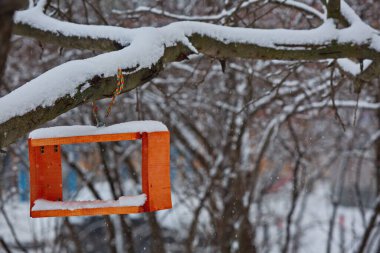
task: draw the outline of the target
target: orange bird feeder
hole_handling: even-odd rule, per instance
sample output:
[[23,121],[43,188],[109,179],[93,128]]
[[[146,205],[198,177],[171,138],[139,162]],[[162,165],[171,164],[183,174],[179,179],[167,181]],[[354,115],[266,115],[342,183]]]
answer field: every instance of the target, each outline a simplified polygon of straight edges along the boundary
[[[28,142],[29,146],[30,174],[30,217],[42,217],[79,216],[142,213],[172,208],[170,185],[170,134],[166,127],[161,122],[151,121],[133,121],[110,126],[98,128],[91,126],[75,126],[55,127],[35,130],[30,134]],[[142,188],[143,194],[136,196],[124,196],[116,200],[74,201],[62,201],[62,176],[61,145],[66,144],[136,140],[142,139]]]

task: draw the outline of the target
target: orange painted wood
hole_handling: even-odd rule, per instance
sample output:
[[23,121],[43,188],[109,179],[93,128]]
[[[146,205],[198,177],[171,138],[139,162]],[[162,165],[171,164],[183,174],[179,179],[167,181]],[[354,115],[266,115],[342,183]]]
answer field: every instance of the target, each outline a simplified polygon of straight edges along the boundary
[[73,216],[96,215],[124,214],[148,212],[172,208],[170,185],[170,132],[135,133],[107,134],[100,135],[82,136],[53,138],[33,139],[28,139],[29,148],[30,170],[30,202],[32,207],[36,199],[44,199],[52,201],[62,201],[61,144],[68,144],[98,142],[114,141],[135,140],[142,139],[142,190],[147,196],[146,204],[142,207],[113,207],[87,208],[72,210],[44,210],[34,211],[30,210],[31,217],[56,217]]
[[65,144],[88,143],[93,142],[106,142],[115,141],[136,140],[141,139],[141,134],[137,132],[133,133],[110,134],[82,136],[65,137],[51,138],[31,139],[30,145],[35,146],[56,145]]
[[153,211],[172,208],[170,185],[170,132],[153,132],[151,133],[143,133],[142,140],[142,191],[148,196],[144,206],[146,211]]
[[53,145],[53,146],[36,147],[32,147],[30,151],[31,157],[32,157],[30,173],[30,182],[31,180],[30,188],[31,194],[30,199],[31,207],[36,199],[44,199],[52,201],[62,201],[62,180],[61,157],[61,153],[60,146]]
[[36,149],[31,146],[31,139],[28,139],[29,152],[30,172],[30,209],[33,205],[35,200],[39,198],[38,197],[39,195],[43,195],[39,193],[42,192],[42,189],[37,187],[37,181],[38,177],[37,175],[38,171],[36,167],[36,154],[35,156]]
[[57,217],[80,216],[92,216],[99,215],[122,214],[127,214],[140,213],[144,212],[144,208],[139,206],[130,206],[126,207],[111,207],[91,208],[87,208],[71,210],[47,210],[31,211],[31,217],[35,218],[46,217]]

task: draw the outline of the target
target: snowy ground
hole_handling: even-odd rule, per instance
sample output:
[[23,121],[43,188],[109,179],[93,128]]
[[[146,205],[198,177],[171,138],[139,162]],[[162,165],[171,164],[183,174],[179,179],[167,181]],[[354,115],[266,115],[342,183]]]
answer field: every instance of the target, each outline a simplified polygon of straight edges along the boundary
[[[302,233],[300,233],[300,252],[318,253],[326,251],[326,245],[328,232],[329,220],[332,212],[332,208],[329,198],[330,198],[329,185],[325,183],[320,183],[309,196],[305,204],[302,218],[299,223]],[[52,240],[55,237],[57,226],[62,220],[61,218],[47,218],[33,219],[29,217],[29,203],[22,203],[15,201],[6,205],[5,209],[13,226],[19,240],[26,246],[31,244],[36,241],[40,242],[44,239]],[[352,252],[357,242],[354,238],[360,238],[363,231],[362,219],[358,208],[339,207],[335,221],[334,240],[332,244],[332,252],[340,252],[341,233],[338,231],[344,231],[344,246],[345,252]],[[290,202],[288,196],[284,197],[281,193],[271,195],[265,199],[262,219],[267,219],[269,237],[272,245],[276,245],[278,241],[283,241],[285,228],[285,218],[289,208]],[[175,197],[173,199],[174,205],[173,209],[158,212],[159,218],[163,226],[170,228],[178,228],[182,231],[187,222],[191,220],[191,212],[185,207],[179,204]],[[15,241],[11,231],[5,220],[3,215],[0,215],[0,235],[5,241],[11,245],[15,245]],[[298,205],[292,218],[296,219],[300,213],[300,209],[301,205]],[[88,197],[88,193],[85,190],[77,199],[83,199]],[[83,217],[76,217],[71,220],[76,223],[83,221]],[[270,252],[277,252],[281,249],[274,247],[271,248]],[[258,233],[258,240],[261,241],[263,237],[263,233]],[[142,213],[131,217],[141,217]],[[370,215],[370,211],[366,211],[366,216]],[[256,217],[255,210],[252,217]],[[294,226],[292,230],[294,233]]]
[[[302,204],[300,200],[292,217],[293,225],[291,228],[291,233],[294,234],[295,230],[294,223],[301,216],[299,225],[300,229],[300,252],[317,253],[326,252],[329,224],[333,210],[331,203],[331,194],[329,184],[325,183],[319,183],[308,197],[302,210]],[[357,243],[357,239],[360,239],[364,229],[362,221],[362,217],[358,208],[339,206],[336,215],[334,223],[334,229],[332,245],[332,252],[341,252],[340,243],[344,240],[344,252],[353,252]],[[268,217],[270,239],[275,245],[279,240],[283,241],[284,234],[286,223],[286,216],[291,204],[289,196],[284,197],[284,194],[275,194],[264,200],[264,213],[267,213],[264,218]],[[367,221],[371,212],[365,209],[365,214]],[[270,252],[280,252],[279,248]],[[344,233],[344,239],[341,238]]]

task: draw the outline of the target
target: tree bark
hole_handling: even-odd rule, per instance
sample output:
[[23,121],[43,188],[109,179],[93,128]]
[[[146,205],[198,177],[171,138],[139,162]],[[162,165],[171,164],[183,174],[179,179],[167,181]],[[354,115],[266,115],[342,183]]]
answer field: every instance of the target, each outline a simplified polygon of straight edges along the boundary
[[[303,44],[278,44],[265,46],[246,42],[226,42],[221,38],[195,32],[187,35],[187,39],[198,52],[216,59],[239,58],[273,60],[316,60],[338,58],[372,59],[376,62],[380,62],[380,53],[371,47],[371,39],[360,45],[350,42],[340,43],[334,40],[321,43]],[[0,123],[0,148],[7,146],[30,131],[66,112],[84,103],[111,96],[116,87],[116,81],[115,77],[102,78],[100,73],[87,82],[91,84],[91,87],[81,91],[86,82],[77,85],[77,91],[74,96],[66,95],[56,100],[52,106],[32,108],[26,112]],[[62,46],[103,50],[108,51],[118,49],[122,46],[116,41],[106,38],[91,38],[87,35],[64,35],[57,31],[46,31],[32,25],[34,24],[16,23],[16,34],[31,36],[48,43],[55,43]],[[180,42],[176,42],[173,46],[165,48],[163,56],[150,67],[142,68],[137,71],[131,70],[129,74],[125,75],[127,86],[122,92],[127,92],[147,82],[156,76],[163,70],[166,63],[187,59],[187,55],[196,53]],[[378,75],[380,71],[378,64],[372,64],[369,71],[364,71],[360,80],[368,79]],[[114,27],[111,29],[120,29]]]
[[[380,138],[377,138],[376,142],[375,143],[375,161],[376,179],[376,196],[379,197],[380,195]],[[380,129],[380,110],[379,108],[376,112],[377,119],[378,129]],[[380,102],[380,88],[378,88],[376,100],[378,100],[375,102]],[[380,84],[379,80],[378,82],[377,81],[378,85]]]
[[341,15],[340,12],[340,1],[342,0],[327,0],[327,14],[328,18],[339,19]]
[[23,0],[0,0],[0,79],[2,78],[4,71],[7,57],[10,46],[10,38],[12,33],[13,21],[13,15],[15,11],[20,9],[25,5],[27,1]]

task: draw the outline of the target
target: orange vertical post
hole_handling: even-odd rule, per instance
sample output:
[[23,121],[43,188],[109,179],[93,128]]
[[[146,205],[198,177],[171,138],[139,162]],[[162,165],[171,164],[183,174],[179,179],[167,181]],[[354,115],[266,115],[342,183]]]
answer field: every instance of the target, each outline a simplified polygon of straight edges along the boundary
[[[47,146],[35,146],[29,149],[30,163],[30,207],[32,208],[35,200],[39,199],[43,199],[53,201],[62,201],[62,181],[61,158],[61,150],[59,145],[49,145]],[[31,145],[31,141],[29,138],[29,145]]]
[[153,132],[151,133],[143,133],[142,138],[142,191],[148,196],[144,206],[144,210],[150,212],[163,209],[168,209],[172,207],[170,185],[170,132]]
[[[40,193],[43,189],[37,185],[38,173],[36,166],[36,148],[32,147],[31,140],[32,139],[28,139],[29,152],[30,172],[30,213],[32,207],[35,200],[38,199],[38,196],[41,195]],[[32,216],[32,213],[29,214]]]

